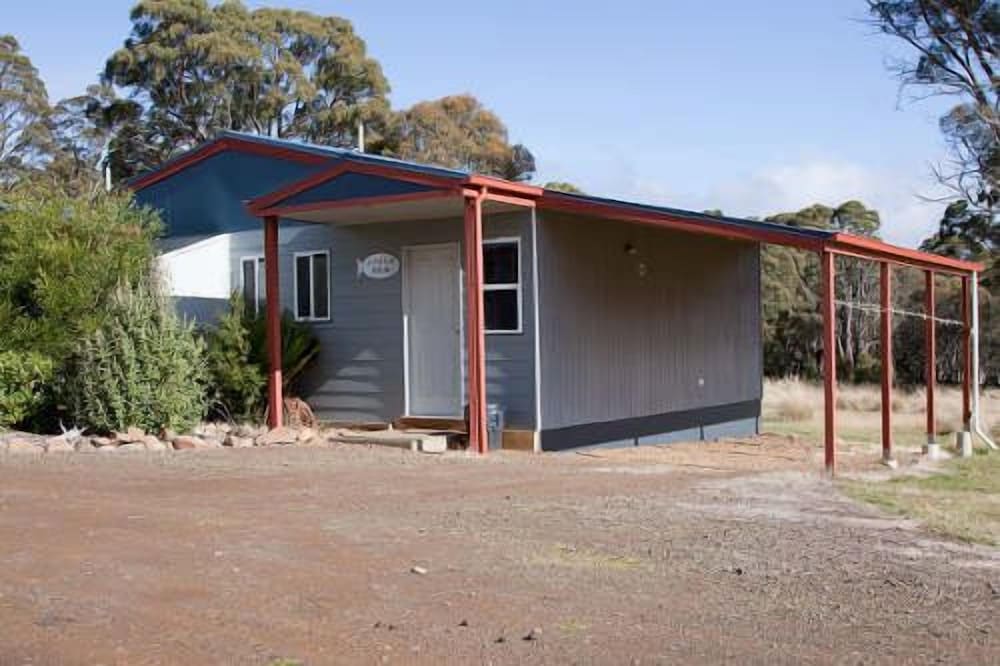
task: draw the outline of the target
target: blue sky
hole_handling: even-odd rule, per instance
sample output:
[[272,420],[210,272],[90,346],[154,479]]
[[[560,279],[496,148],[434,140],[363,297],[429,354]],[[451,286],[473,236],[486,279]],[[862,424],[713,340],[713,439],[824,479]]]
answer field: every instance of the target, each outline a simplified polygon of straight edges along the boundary
[[[856,197],[881,210],[887,240],[913,245],[934,230],[943,205],[923,203],[918,196],[936,193],[929,166],[945,157],[937,123],[944,101],[910,103],[899,91],[885,64],[902,53],[897,46],[858,21],[864,17],[862,0],[719,0],[709,3],[670,1],[493,2],[352,0],[271,0],[247,5],[283,5],[348,17],[389,76],[395,107],[458,92],[472,92],[504,119],[514,140],[527,144],[538,157],[539,180],[570,180],[592,193],[696,209],[719,208],[732,215],[760,215]],[[76,94],[97,77],[105,59],[128,35],[131,0],[34,0],[6,5],[2,30],[13,33],[41,72],[53,99]]]

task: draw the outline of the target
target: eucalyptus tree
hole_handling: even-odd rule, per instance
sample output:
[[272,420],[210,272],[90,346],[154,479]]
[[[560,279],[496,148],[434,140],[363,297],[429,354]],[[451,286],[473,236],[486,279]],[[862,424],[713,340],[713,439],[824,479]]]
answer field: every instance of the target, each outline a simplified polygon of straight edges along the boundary
[[903,85],[916,91],[919,97],[944,96],[954,98],[955,104],[940,120],[940,126],[951,148],[952,164],[938,170],[939,179],[976,209],[992,214],[1000,201],[1000,2],[996,0],[867,0],[872,23],[882,32],[898,39],[908,48],[912,55],[896,62],[893,67]]
[[[118,146],[122,170],[141,169],[146,161],[158,162],[211,138],[218,130],[236,130],[342,146],[353,145],[359,121],[370,123],[375,131],[386,122],[388,84],[377,61],[368,56],[364,42],[344,18],[319,16],[303,11],[264,8],[251,10],[234,0],[211,6],[206,0],[142,0],[131,10],[132,34],[107,62],[102,81],[119,89],[140,111],[139,118],[124,124]],[[148,154],[148,159],[127,157],[136,152]]]
[[[814,253],[781,246],[766,246],[762,253],[762,298],[765,362],[765,371],[773,376],[796,375],[811,377],[818,375],[822,351],[820,341],[822,323],[819,313],[820,291],[819,263]],[[845,258],[838,261],[836,292],[841,305],[837,308],[836,327],[838,362],[842,371],[850,378],[870,379],[875,369],[873,363],[877,341],[878,320],[863,309],[847,305],[871,304],[878,299],[878,270],[868,262]],[[857,201],[849,201],[834,207],[817,204],[796,212],[776,214],[766,220],[796,227],[807,227],[843,231],[868,236],[877,236],[880,228],[880,214]]]
[[17,39],[11,35],[0,35],[0,188],[8,188],[27,173],[42,168],[49,159],[52,147],[52,136],[47,122],[50,111],[46,89],[29,57],[22,53]]
[[403,159],[413,159],[449,167],[466,169],[480,173],[518,180],[528,179],[535,171],[534,157],[528,149],[520,144],[510,145],[507,128],[497,115],[485,107],[474,96],[463,94],[418,103],[398,113],[391,127],[387,143],[387,152]]

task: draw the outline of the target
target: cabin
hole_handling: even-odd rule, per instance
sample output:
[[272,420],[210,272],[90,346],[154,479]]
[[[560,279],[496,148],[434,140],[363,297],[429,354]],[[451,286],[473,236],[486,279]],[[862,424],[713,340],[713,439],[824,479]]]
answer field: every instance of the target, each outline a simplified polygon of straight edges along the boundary
[[545,451],[754,435],[759,430],[762,390],[760,244],[778,243],[820,252],[832,276],[834,252],[965,274],[975,266],[826,230],[805,229],[557,191],[465,172],[328,147],[224,131],[217,138],[130,182],[138,202],[160,210],[166,227],[161,259],[179,310],[207,322],[224,310],[230,293],[238,290],[252,307],[268,314],[272,363],[269,394],[272,426],[281,422],[279,313],[287,311],[313,329],[322,351],[298,391],[321,419],[343,423],[450,421],[466,425],[471,447],[484,452],[490,446]]

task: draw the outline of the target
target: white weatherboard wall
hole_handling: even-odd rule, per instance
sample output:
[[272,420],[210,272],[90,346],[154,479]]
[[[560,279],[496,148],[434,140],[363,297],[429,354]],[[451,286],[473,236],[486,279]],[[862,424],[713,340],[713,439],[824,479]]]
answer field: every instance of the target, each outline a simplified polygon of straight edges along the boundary
[[169,292],[173,296],[183,298],[228,298],[232,288],[230,276],[230,256],[231,234],[222,234],[193,242],[177,249],[161,254],[159,258],[160,267]]
[[[239,232],[209,236],[169,238],[163,241],[165,251],[159,256],[159,268],[168,291],[181,315],[207,323],[212,322],[227,310],[230,295],[241,288],[241,258],[263,256],[263,230],[250,230]],[[331,250],[326,225],[300,225],[283,223],[279,235],[279,243],[282,301],[284,308],[291,308],[293,296],[292,260],[289,248],[308,248],[314,250]]]

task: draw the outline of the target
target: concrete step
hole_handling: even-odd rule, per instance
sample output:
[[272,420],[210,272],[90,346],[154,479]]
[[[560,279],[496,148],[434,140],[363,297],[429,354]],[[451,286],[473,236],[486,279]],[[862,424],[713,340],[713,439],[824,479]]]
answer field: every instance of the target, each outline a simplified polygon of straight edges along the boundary
[[342,431],[333,436],[328,437],[328,441],[352,444],[367,444],[394,447],[429,453],[442,453],[447,451],[447,434],[411,432],[396,430],[380,431],[350,432]]

